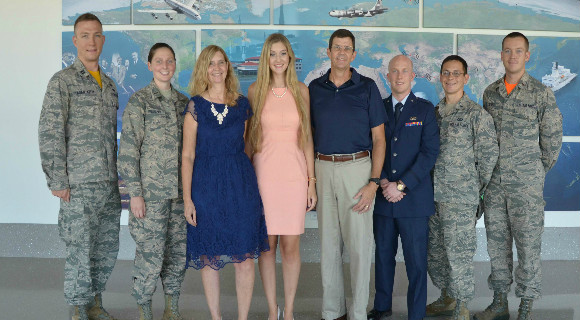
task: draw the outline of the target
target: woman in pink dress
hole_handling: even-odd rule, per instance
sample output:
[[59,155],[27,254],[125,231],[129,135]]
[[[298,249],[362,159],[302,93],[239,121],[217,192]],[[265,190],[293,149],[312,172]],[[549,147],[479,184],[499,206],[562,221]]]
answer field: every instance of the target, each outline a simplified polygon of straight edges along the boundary
[[261,54],[257,81],[250,86],[248,95],[254,114],[250,121],[247,148],[248,154],[253,155],[253,162],[258,180],[258,184],[264,207],[270,250],[259,257],[259,267],[264,288],[269,307],[269,319],[278,319],[280,314],[276,299],[276,249],[279,241],[282,260],[285,299],[284,308],[284,319],[293,319],[294,300],[299,277],[301,263],[299,247],[300,236],[304,231],[305,213],[313,209],[317,201],[314,172],[314,154],[310,123],[309,94],[308,88],[302,83],[298,81],[295,68],[295,55],[287,38],[283,34],[276,33],[269,36],[265,42]]

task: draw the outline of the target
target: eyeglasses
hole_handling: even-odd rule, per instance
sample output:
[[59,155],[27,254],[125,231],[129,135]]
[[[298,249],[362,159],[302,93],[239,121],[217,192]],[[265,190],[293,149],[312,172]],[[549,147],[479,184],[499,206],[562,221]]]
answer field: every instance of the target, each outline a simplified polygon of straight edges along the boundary
[[466,73],[462,72],[456,71],[451,72],[446,70],[442,72],[441,71],[441,75],[445,77],[450,77],[448,76],[453,75],[454,77],[458,77]]
[[331,47],[331,51],[340,52],[340,51],[344,51],[348,53],[349,53],[355,50],[354,49],[352,46],[346,46],[334,45]]

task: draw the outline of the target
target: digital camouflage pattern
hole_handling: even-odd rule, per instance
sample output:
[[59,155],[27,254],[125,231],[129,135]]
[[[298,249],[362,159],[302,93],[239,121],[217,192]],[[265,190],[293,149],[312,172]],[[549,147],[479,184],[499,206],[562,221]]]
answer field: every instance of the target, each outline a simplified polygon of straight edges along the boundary
[[133,289],[132,294],[140,305],[149,303],[155,291],[158,278],[161,277],[165,295],[179,295],[181,286],[185,275],[187,229],[184,214],[184,206],[182,198],[172,200],[146,201],[146,214],[144,218],[139,219],[130,214],[129,223],[130,232],[136,244],[136,251],[133,272]]
[[515,296],[533,299],[539,298],[541,294],[541,269],[540,265],[541,239],[544,223],[544,211],[543,188],[546,173],[555,165],[562,145],[562,116],[556,104],[555,96],[551,90],[525,72],[514,90],[508,95],[502,78],[493,83],[484,91],[483,106],[493,117],[500,148],[499,158],[484,197],[484,219],[486,227],[488,250],[492,267],[488,282],[490,289],[499,292],[508,292],[512,281],[513,260],[512,243],[515,239],[519,263],[515,273],[516,284]]
[[436,107],[436,115],[440,133],[440,151],[434,169],[434,198],[436,202],[474,204],[478,204],[480,198],[488,184],[498,158],[498,144],[492,117],[476,103],[465,94],[455,106],[446,106],[444,97]]
[[456,105],[447,105],[444,97],[436,107],[436,114],[440,132],[440,151],[434,169],[434,194],[436,205],[436,214],[430,217],[429,225],[428,264],[428,272],[435,286],[441,289],[447,289],[452,298],[465,302],[473,300],[474,292],[473,258],[477,243],[475,226],[477,209],[480,197],[486,189],[498,157],[498,145],[493,120],[489,114],[464,94]]
[[85,305],[93,301],[95,295],[104,291],[106,283],[115,265],[119,248],[119,237],[121,206],[118,186],[117,182],[94,182],[72,186],[71,191],[70,202],[61,201],[58,222],[60,236],[66,246],[66,256],[64,278],[64,292],[67,303],[73,305]]
[[116,87],[113,81],[101,72],[102,89],[78,58],[72,65],[56,73],[49,82],[43,103],[39,124],[39,142],[42,167],[50,190],[70,189],[70,202],[60,201],[59,230],[61,238],[66,243],[67,255],[65,265],[65,278],[64,289],[66,302],[73,305],[86,304],[93,300],[95,294],[102,292],[115,264],[119,246],[119,224],[121,209],[116,162],[116,137],[118,100]]
[[146,211],[144,219],[137,219],[130,213],[129,225],[131,234],[136,243],[136,250],[133,273],[133,295],[140,305],[149,303],[155,290],[158,278],[161,277],[165,294],[178,296],[185,273],[186,251],[186,222],[183,212],[182,188],[180,170],[182,142],[183,112],[189,100],[186,96],[172,88],[170,98],[164,98],[153,80],[149,85],[135,93],[130,99],[124,113],[119,155],[119,170],[127,186],[131,197],[144,197]]
[[172,88],[171,99],[165,99],[153,81],[149,85],[135,93],[130,99],[123,114],[122,129],[119,154],[119,170],[131,197],[140,196],[148,200],[156,200],[175,199],[182,196],[180,168],[181,159],[182,130],[184,118],[182,114],[189,100],[186,96]]
[[526,72],[514,90],[508,95],[502,78],[491,84],[485,91],[483,97],[483,107],[493,117],[500,149],[500,155],[492,177],[492,181],[506,185],[543,184],[546,174],[555,164],[561,148],[562,140],[562,116],[556,104],[556,100],[552,90],[546,87],[539,81],[533,78]]
[[436,202],[436,214],[430,217],[429,224],[428,263],[428,273],[434,285],[442,290],[446,289],[451,297],[459,301],[468,302],[474,298],[474,271],[473,258],[477,245],[476,230],[475,225],[476,219],[477,204],[453,203],[446,203]]
[[72,185],[90,182],[113,181],[118,181],[116,162],[117,158],[116,141],[118,98],[116,87],[113,81],[101,72],[102,89],[86,69],[78,58],[72,65],[56,73],[49,82],[43,103],[39,124],[39,142],[42,167],[50,190],[60,190],[67,189]]

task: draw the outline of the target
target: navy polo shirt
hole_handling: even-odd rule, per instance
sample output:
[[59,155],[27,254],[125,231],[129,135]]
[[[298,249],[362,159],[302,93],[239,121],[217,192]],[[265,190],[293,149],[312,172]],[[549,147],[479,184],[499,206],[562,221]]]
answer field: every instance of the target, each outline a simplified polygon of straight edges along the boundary
[[372,79],[358,74],[355,69],[351,68],[352,75],[350,79],[338,88],[329,79],[330,70],[322,76],[314,80],[309,84],[311,117],[315,152],[323,154],[350,154],[366,150],[372,150],[372,142],[371,129],[385,123],[387,119],[386,111],[376,84]]

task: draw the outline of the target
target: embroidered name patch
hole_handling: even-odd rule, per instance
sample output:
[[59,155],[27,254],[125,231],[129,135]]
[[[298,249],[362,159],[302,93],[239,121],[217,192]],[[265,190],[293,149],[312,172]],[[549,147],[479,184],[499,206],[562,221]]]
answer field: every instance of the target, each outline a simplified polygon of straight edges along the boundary
[[77,90],[79,91],[75,91],[73,92],[77,95],[82,95],[87,94],[91,95],[97,93],[93,90]]
[[414,126],[421,126],[422,124],[422,122],[407,122],[409,123],[405,123],[406,128],[407,127]]

